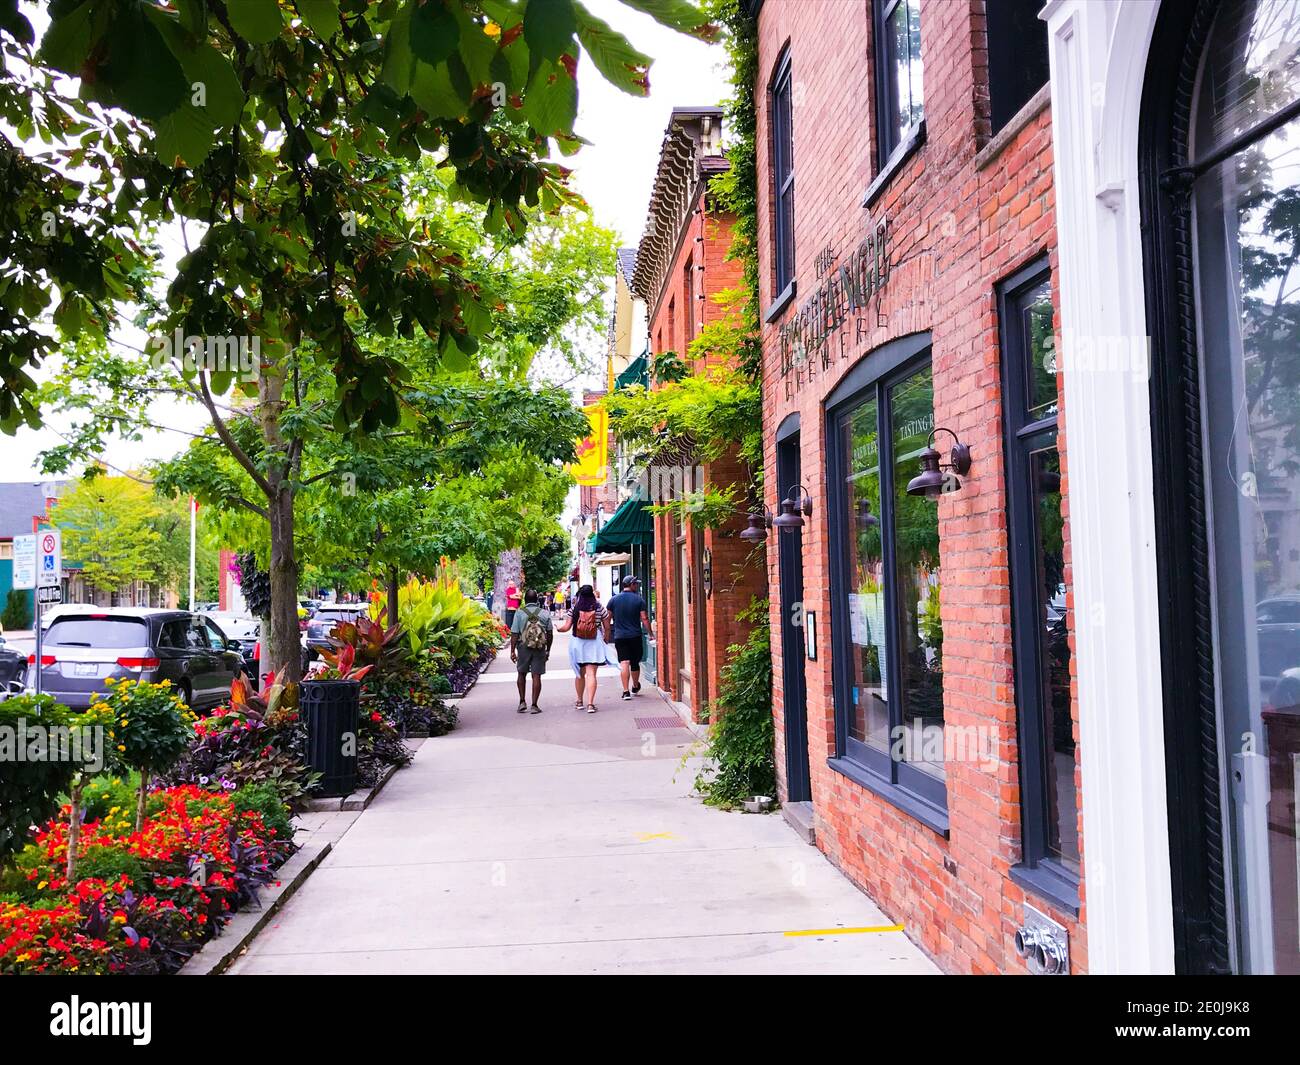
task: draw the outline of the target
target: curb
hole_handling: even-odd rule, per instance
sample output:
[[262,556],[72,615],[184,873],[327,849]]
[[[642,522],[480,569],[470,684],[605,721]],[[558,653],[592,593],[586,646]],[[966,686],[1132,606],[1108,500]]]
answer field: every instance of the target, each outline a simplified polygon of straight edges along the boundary
[[221,934],[208,942],[177,971],[177,976],[198,976],[219,975],[239,955],[332,850],[332,843],[326,842],[313,846],[309,841],[279,871],[281,885],[263,893],[261,909],[237,912],[225,926]]
[[306,812],[360,811],[366,809],[400,767],[396,765],[389,765],[383,772],[373,787],[352,792],[348,796],[308,799],[303,808]]

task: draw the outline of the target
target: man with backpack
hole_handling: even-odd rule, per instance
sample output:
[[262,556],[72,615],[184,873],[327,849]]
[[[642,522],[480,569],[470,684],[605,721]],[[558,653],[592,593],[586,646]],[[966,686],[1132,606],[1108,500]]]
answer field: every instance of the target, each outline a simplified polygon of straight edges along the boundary
[[[543,675],[554,637],[551,613],[543,608],[536,590],[528,589],[525,594],[523,607],[515,611],[511,629],[511,660],[516,663],[518,674],[517,680],[519,699],[518,713],[541,713],[539,702]],[[526,677],[532,673],[532,693],[531,708],[525,699]]]

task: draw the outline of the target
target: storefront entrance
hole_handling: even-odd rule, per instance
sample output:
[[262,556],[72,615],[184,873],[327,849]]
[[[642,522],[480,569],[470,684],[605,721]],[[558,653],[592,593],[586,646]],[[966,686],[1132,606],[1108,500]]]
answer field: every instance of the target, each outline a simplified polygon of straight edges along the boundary
[[1163,6],[1147,72],[1143,153],[1149,306],[1158,538],[1176,962],[1183,971],[1300,974],[1296,795],[1300,787],[1300,150],[1300,4],[1204,1]]
[[[794,529],[778,535],[780,594],[780,619],[787,802],[811,801],[807,729],[805,671],[806,640],[804,603],[802,530]],[[787,498],[795,487],[801,483],[801,467],[799,421],[795,414],[777,430],[777,463],[778,499]]]

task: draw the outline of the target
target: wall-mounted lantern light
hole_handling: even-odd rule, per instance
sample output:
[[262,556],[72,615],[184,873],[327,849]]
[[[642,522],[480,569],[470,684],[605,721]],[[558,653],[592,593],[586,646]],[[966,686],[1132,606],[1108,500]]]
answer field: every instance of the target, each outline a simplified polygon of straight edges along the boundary
[[[961,442],[951,430],[939,426],[929,434],[926,449],[920,453],[921,473],[909,482],[906,490],[909,495],[936,498],[945,492],[959,490],[962,485],[956,474],[967,474],[971,465],[971,455],[969,447]],[[933,448],[934,436],[939,432],[944,432],[954,438],[947,463],[941,461],[941,455]]]
[[781,501],[781,514],[772,519],[772,526],[782,530],[802,529],[805,525],[805,516],[810,517],[813,512],[813,500],[802,485],[794,485],[787,498]]
[[770,511],[764,507],[762,513],[751,511],[748,516],[748,527],[739,534],[740,539],[751,544],[757,544],[763,542],[767,535],[766,529],[772,526],[773,521]]

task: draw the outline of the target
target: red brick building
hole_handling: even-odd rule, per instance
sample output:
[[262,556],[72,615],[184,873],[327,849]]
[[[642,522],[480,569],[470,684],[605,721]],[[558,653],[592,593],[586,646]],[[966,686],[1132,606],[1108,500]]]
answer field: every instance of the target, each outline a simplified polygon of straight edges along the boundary
[[[741,284],[741,264],[729,258],[734,217],[720,211],[708,192],[708,180],[729,167],[721,148],[722,112],[718,107],[675,108],[666,132],[652,193],[646,230],[639,245],[632,285],[634,295],[646,303],[650,350],[654,356],[671,351],[686,360],[692,373],[701,374],[720,364],[716,355],[688,350],[703,328],[729,313],[714,297]],[[732,522],[720,529],[699,529],[665,516],[655,517],[656,629],[659,686],[700,722],[706,703],[716,695],[727,647],[746,635],[735,614],[766,589],[761,564],[739,535],[746,523],[739,511]],[[646,472],[651,501],[700,490],[704,485],[748,484],[749,479],[734,451],[714,461],[699,462],[687,443]]]
[[768,533],[778,767],[782,800],[820,848],[945,968],[952,972],[1087,971],[1087,960],[1066,495],[1065,423],[1053,358],[1057,281],[1046,31],[1033,1],[747,0],[758,31],[759,246],[764,358],[766,506],[804,525]]

